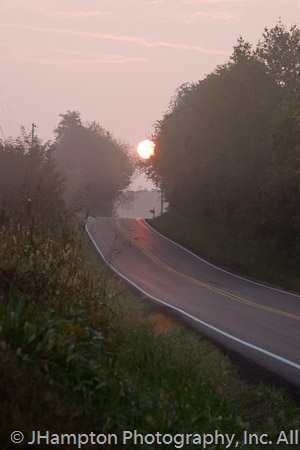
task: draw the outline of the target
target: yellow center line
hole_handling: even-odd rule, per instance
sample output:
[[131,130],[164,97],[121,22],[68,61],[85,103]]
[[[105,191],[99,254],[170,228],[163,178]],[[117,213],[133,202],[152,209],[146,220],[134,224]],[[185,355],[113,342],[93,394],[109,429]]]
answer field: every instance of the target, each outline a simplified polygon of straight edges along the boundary
[[120,224],[117,218],[115,218],[115,223],[117,227],[121,232],[124,235],[145,254],[157,264],[169,272],[172,273],[197,285],[220,294],[238,302],[243,303],[256,308],[272,312],[273,313],[288,317],[293,319],[300,320],[300,316],[295,315],[290,313],[262,305],[240,297],[230,293],[214,287],[189,276],[174,269],[161,261],[147,250],[132,237],[130,235]]

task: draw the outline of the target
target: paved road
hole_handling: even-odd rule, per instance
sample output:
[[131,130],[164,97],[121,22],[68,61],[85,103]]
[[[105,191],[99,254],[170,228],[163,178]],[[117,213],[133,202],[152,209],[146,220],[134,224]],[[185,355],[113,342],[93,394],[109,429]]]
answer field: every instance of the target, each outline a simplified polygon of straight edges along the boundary
[[88,218],[87,230],[102,257],[120,275],[150,298],[169,307],[183,315],[192,322],[205,334],[219,341],[224,345],[238,352],[300,387],[300,297],[289,293],[266,287],[231,274],[207,263],[150,228],[143,219]]

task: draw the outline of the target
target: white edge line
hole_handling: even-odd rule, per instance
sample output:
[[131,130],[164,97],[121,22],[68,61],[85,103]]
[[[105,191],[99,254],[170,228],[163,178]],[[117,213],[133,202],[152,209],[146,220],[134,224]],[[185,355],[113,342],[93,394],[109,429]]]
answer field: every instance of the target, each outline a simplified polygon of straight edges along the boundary
[[243,345],[273,358],[282,362],[299,370],[300,370],[300,365],[270,352],[245,341],[244,341],[217,328],[178,308],[172,305],[153,296],[145,291],[140,287],[117,270],[106,258],[92,236],[87,226],[87,221],[85,227],[88,234],[95,247],[106,264],[115,272],[122,278],[141,292],[149,298],[174,310],[185,316],[206,327],[226,337]]
[[180,248],[184,250],[202,262],[218,270],[228,274],[232,276],[248,282],[265,288],[273,290],[293,296],[300,298],[300,295],[287,291],[276,288],[266,285],[262,283],[256,282],[247,278],[243,277],[231,272],[221,268],[213,264],[202,258],[201,257],[190,250],[179,244],[158,231],[153,227],[144,219],[142,219],[146,226],[153,231],[162,237],[175,245]]

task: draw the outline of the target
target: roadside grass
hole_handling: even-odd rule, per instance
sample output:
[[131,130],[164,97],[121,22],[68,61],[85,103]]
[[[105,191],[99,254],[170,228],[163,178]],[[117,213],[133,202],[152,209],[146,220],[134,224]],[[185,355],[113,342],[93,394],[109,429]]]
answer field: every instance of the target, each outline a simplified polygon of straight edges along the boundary
[[[211,344],[164,315],[150,310],[147,305],[110,274],[81,228],[73,232],[65,229],[55,235],[35,229],[30,225],[12,225],[0,227],[0,338],[1,360],[0,381],[1,403],[6,412],[0,416],[0,437],[1,449],[13,448],[8,437],[13,430],[21,430],[30,441],[32,430],[48,430],[52,433],[115,433],[121,436],[122,431],[136,429],[141,433],[210,433],[217,429],[221,433],[235,433],[240,440],[243,430],[267,433],[274,437],[282,430],[298,429],[300,425],[300,411],[283,391],[265,386],[253,386],[240,379],[230,360]],[[158,446],[129,444],[120,448],[158,448]],[[218,445],[210,448],[225,448]],[[183,448],[196,448],[191,445]],[[252,448],[246,445],[239,448]]]
[[162,215],[148,221],[153,227],[167,236],[191,250],[206,260],[232,272],[269,285],[275,287],[287,289],[294,292],[300,292],[300,284],[299,271],[287,266],[272,244],[266,240],[254,241],[240,234],[234,232],[220,223],[204,218],[198,221],[192,218],[171,212],[167,212]]

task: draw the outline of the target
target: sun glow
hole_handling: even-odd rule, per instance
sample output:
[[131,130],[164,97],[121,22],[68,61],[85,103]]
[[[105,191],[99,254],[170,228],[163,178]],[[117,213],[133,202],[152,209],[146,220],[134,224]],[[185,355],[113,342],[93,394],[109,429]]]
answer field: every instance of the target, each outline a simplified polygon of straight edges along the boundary
[[149,140],[144,140],[140,142],[137,147],[137,151],[140,157],[144,159],[148,159],[152,156],[154,155],[154,150],[156,145],[153,141]]

